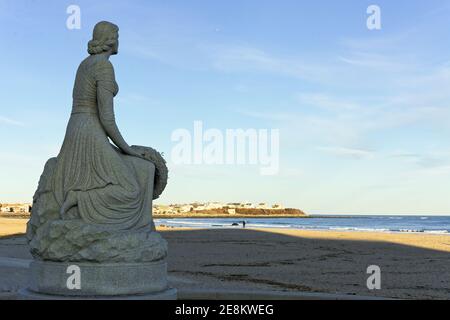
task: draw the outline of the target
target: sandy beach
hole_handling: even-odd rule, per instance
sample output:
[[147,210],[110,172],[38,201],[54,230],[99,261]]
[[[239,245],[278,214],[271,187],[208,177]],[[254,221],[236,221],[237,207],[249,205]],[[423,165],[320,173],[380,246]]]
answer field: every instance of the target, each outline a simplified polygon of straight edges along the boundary
[[2,218],[0,218],[0,237],[9,236],[19,234],[24,234],[26,231],[26,224],[28,221],[28,219]]
[[[252,290],[255,289],[331,293],[397,298],[450,299],[450,236],[446,235],[357,232],[311,231],[284,229],[234,229],[202,230],[171,228],[158,228],[169,243],[169,274],[177,287],[214,288]],[[31,259],[23,236],[7,236],[25,232],[25,219],[0,219],[0,257]],[[382,289],[373,291],[369,290],[366,285],[367,276],[366,271],[369,265],[378,265],[381,269]],[[0,288],[5,276],[0,278]]]

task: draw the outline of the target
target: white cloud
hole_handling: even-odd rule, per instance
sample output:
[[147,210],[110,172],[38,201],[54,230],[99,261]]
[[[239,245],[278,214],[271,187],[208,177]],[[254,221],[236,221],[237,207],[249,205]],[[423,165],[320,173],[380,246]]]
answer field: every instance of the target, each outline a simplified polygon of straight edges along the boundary
[[360,108],[358,104],[351,101],[347,101],[337,98],[321,93],[301,93],[297,95],[298,100],[301,105],[311,106],[328,110],[334,111],[351,110],[355,110]]
[[415,165],[420,171],[427,172],[427,170],[442,170],[442,168],[450,167],[450,151],[443,150],[441,151],[429,151],[418,153],[399,151],[392,153],[391,156],[393,158],[401,159],[406,162]]
[[292,120],[294,116],[295,118],[297,115],[291,113],[275,112],[270,112],[252,111],[240,109],[237,109],[236,112],[242,115],[257,119],[266,120],[279,121],[283,121]]
[[376,54],[367,52],[353,52],[346,56],[341,56],[337,59],[347,64],[361,68],[377,69],[379,71],[380,69],[392,71],[399,71],[407,68],[404,59],[395,59],[389,56],[380,54]]
[[332,70],[306,59],[297,57],[284,57],[276,56],[258,48],[247,46],[219,45],[221,46],[213,46],[205,47],[205,50],[209,51],[212,61],[213,67],[220,71],[229,72],[261,72],[304,79],[312,81],[322,81],[328,78]]
[[331,154],[335,156],[351,158],[356,159],[369,159],[374,157],[375,153],[372,151],[368,150],[351,148],[341,147],[317,147],[318,150],[321,151]]
[[0,117],[0,123],[8,125],[17,126],[22,126],[26,125],[24,123],[7,117],[1,116]]
[[439,166],[427,168],[422,168],[412,171],[408,172],[407,175],[412,178],[423,177],[431,177],[436,176],[438,177],[450,174],[450,165],[442,165],[444,166]]

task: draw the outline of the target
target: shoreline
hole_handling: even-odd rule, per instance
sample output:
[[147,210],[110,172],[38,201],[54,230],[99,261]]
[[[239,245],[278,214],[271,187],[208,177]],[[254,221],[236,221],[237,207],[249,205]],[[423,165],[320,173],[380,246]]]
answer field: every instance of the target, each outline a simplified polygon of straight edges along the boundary
[[[197,227],[187,226],[171,226],[163,223],[161,224],[157,223],[156,228],[163,230],[204,230],[238,230],[242,229],[247,230],[264,231],[269,232],[273,230],[295,232],[304,232],[325,233],[329,234],[338,233],[350,233],[363,234],[365,233],[381,235],[404,235],[446,237],[450,237],[450,232],[436,231],[408,231],[386,230],[373,230],[367,229],[363,230],[351,229],[327,229],[313,228],[277,227],[270,226],[266,227],[247,225],[245,229],[239,224],[235,226],[231,225],[210,227],[206,226]],[[7,230],[14,229],[16,235],[25,234],[26,227],[29,217],[21,216],[22,217],[13,216],[6,217],[4,216],[0,216],[0,236],[9,235]],[[185,219],[206,219],[227,218],[231,219],[256,218],[262,219],[267,218],[298,218],[296,217],[286,217],[282,216],[272,217],[239,216],[231,217],[224,217],[184,216],[171,217],[161,216],[156,216],[155,219],[160,219],[173,220],[178,218]],[[308,217],[299,217],[302,218],[315,218],[310,216]]]
[[[395,243],[443,251],[450,252],[450,245],[448,242],[450,234],[415,232],[389,232],[345,230],[320,230],[308,229],[280,228],[268,227],[270,228],[250,227],[244,229],[240,227],[218,228],[202,228],[161,226],[156,226],[158,232],[168,233],[180,231],[199,232],[226,232],[241,231],[256,232],[289,236],[297,238],[338,240],[350,240],[368,241],[366,240],[388,243]],[[0,238],[15,236],[23,236],[26,232],[26,220],[22,218],[15,219],[11,218],[0,218]],[[440,244],[436,248],[436,243]]]
[[165,225],[156,225],[157,230],[172,231],[182,231],[184,230],[189,231],[228,230],[245,230],[265,232],[271,232],[276,231],[280,232],[287,231],[301,232],[310,233],[308,232],[317,233],[345,233],[343,234],[352,233],[366,234],[389,235],[403,235],[426,236],[449,237],[450,233],[428,232],[413,232],[391,231],[385,231],[353,230],[346,230],[324,229],[312,229],[290,228],[277,227],[279,228],[269,227],[266,228],[262,227],[248,227],[247,225],[245,229],[240,226],[232,226],[211,228],[203,227],[197,227],[199,228],[191,227],[169,226]]

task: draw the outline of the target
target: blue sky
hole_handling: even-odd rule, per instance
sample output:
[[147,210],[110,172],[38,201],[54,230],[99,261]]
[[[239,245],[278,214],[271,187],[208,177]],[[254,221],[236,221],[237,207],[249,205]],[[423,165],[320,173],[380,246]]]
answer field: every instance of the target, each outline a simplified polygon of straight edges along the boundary
[[[10,1],[0,0],[1,77],[0,131],[2,142],[0,153],[0,202],[30,201],[45,161],[58,153],[70,113],[72,88],[76,69],[85,56],[93,25],[100,20],[112,21],[120,26],[120,53],[112,58],[120,91],[115,101],[117,122],[129,144],[149,145],[169,155],[174,145],[170,134],[179,127],[192,130],[194,121],[201,120],[206,128],[280,129],[280,172],[273,176],[261,176],[257,167],[230,165],[217,166],[193,165],[177,166],[169,163],[171,172],[168,188],[159,203],[202,201],[244,201],[278,203],[316,213],[361,213],[450,214],[450,126],[450,4],[446,0],[408,1],[319,0],[313,1]],[[371,30],[366,28],[367,6],[375,4],[381,8],[382,30]],[[66,27],[67,7],[72,4],[81,7],[81,29],[70,30]]]

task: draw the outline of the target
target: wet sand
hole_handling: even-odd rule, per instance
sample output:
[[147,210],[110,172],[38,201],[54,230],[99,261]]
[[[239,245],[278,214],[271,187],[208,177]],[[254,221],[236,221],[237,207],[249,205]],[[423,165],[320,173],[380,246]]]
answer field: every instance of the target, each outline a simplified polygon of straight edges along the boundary
[[[315,231],[276,229],[233,229],[203,230],[172,228],[158,228],[169,243],[169,274],[176,282],[175,286],[190,288],[295,291],[331,293],[398,298],[450,299],[450,236],[444,235],[358,232]],[[0,238],[0,256],[26,259],[30,258],[23,236]],[[26,220],[20,219],[0,219],[0,236],[24,232]],[[366,285],[366,281],[369,276],[366,272],[369,265],[378,265],[381,269],[381,290],[369,290]]]
[[[230,229],[210,230],[166,229],[161,232],[169,243],[169,272],[217,287],[249,289],[255,288],[272,290],[346,294],[407,299],[413,298],[430,299],[450,299],[450,235],[406,234],[358,232],[311,231],[278,229]],[[368,290],[367,285],[367,267],[374,264],[381,268],[381,290]]]

